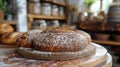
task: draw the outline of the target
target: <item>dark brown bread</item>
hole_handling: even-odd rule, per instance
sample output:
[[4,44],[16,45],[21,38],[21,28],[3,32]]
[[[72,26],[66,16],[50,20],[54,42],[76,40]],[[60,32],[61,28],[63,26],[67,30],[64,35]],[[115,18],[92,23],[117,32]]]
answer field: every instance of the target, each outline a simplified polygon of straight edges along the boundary
[[44,31],[40,30],[33,30],[25,33],[18,37],[17,41],[17,45],[19,45],[21,47],[33,48],[33,47],[38,50],[42,51],[51,52],[70,52],[79,51],[85,48],[87,48],[85,47],[91,43],[91,39],[90,35],[83,31],[77,30],[71,30],[67,28],[50,28]]
[[25,47],[30,48],[32,47],[32,40],[34,37],[42,32],[42,30],[31,30],[29,31],[24,33],[18,37],[17,42],[16,44],[21,47]]
[[73,30],[63,29],[56,28],[52,29],[49,29],[43,32],[37,36],[35,36],[33,40],[33,44],[36,49],[41,51],[54,52],[69,52],[78,51],[83,49],[88,45],[91,43],[91,37],[85,32],[78,30]]

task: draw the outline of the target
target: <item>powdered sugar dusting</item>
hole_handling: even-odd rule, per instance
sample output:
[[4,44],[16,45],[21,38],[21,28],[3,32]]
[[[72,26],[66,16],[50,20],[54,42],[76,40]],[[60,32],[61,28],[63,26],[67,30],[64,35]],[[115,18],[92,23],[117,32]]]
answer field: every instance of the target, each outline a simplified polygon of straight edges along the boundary
[[[33,42],[35,46],[45,48],[47,48],[46,50],[50,50],[51,51],[55,49],[57,49],[57,51],[61,51],[61,49],[64,51],[68,51],[71,50],[69,51],[76,50],[74,51],[80,50],[82,50],[80,49],[87,47],[85,46],[91,43],[87,43],[90,41],[88,41],[88,37],[85,37],[87,36],[83,34],[86,32],[78,33],[80,32],[75,32],[71,31],[73,32],[67,32],[53,33],[43,33],[35,37]],[[46,47],[50,47],[48,48]]]
[[32,31],[28,31],[27,34],[28,34],[26,38],[30,41],[37,35],[38,35],[43,31],[41,30],[30,30]]

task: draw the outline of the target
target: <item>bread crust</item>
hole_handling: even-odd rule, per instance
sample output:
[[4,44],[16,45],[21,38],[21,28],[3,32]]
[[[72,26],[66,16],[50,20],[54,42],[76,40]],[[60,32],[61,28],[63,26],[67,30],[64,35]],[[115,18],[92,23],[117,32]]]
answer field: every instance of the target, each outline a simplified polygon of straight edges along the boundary
[[90,35],[83,31],[79,30],[73,30],[61,28],[52,28],[48,29],[44,31],[38,30],[34,30],[27,32],[23,34],[19,37],[18,36],[17,45],[21,46],[19,47],[34,48],[40,51],[53,52],[70,52],[79,51],[86,48],[86,46],[87,46],[91,43],[91,39]]
[[0,40],[1,43],[5,45],[16,45],[16,41],[18,37],[20,34],[19,32],[14,32],[12,33],[8,33],[1,35]]
[[6,33],[10,33],[14,32],[14,30],[12,26],[6,23],[1,23],[0,26],[0,35],[2,35]]
[[20,35],[17,39],[17,40],[16,44],[20,47],[32,48],[33,46],[33,45],[32,41],[34,37],[42,32],[42,30],[31,30],[29,31],[24,33]]
[[48,51],[55,52],[67,52],[71,51],[69,52],[79,51],[85,48],[87,48],[85,47],[91,43],[91,39],[90,35],[85,32],[78,30],[47,30],[46,32],[42,33],[35,37],[34,36],[33,42],[33,46],[34,44],[35,49],[42,51],[45,51],[50,52]]

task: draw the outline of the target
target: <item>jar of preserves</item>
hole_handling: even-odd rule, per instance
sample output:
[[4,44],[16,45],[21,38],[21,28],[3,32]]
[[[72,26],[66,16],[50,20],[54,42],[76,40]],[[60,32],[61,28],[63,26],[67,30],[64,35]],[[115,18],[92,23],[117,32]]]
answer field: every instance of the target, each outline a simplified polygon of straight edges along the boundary
[[58,20],[53,20],[52,22],[52,26],[55,27],[60,27],[60,24]]
[[59,12],[58,6],[56,5],[52,5],[52,16],[58,16]]
[[34,9],[34,13],[37,14],[41,14],[41,4],[39,2],[35,2]]
[[33,28],[31,29],[39,29],[43,30],[47,29],[47,25],[46,20],[35,20],[33,23]]
[[51,15],[51,4],[49,3],[42,3],[42,15],[49,16]]

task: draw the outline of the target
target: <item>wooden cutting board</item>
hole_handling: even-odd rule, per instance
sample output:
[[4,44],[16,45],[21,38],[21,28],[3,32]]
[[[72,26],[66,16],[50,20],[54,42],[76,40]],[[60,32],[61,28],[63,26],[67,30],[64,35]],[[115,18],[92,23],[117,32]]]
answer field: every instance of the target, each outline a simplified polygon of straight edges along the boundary
[[107,57],[107,59],[106,64],[102,67],[112,67],[112,57],[108,52]]
[[94,67],[99,64],[107,60],[107,50],[103,47],[97,44],[93,43],[92,43],[96,48],[96,53],[94,55],[82,58],[72,60],[60,61],[50,61],[36,60],[28,59],[17,57],[16,56],[10,57],[0,58],[0,66],[3,65],[7,67],[8,64],[8,67],[11,67],[9,66],[14,67],[20,67],[18,66],[25,67],[32,67],[30,66],[35,67]]
[[0,44],[0,49],[9,48],[7,49],[12,48],[18,48],[18,46],[16,45],[8,45]]
[[63,60],[76,59],[84,57],[90,56],[94,54],[95,54],[96,48],[93,44],[89,45],[83,50],[74,52],[46,52],[34,50],[30,48],[18,48],[17,52],[20,53],[18,54],[25,58],[35,59],[44,60]]
[[102,63],[94,67],[112,67],[112,58],[110,54],[108,52],[107,55],[107,59]]

